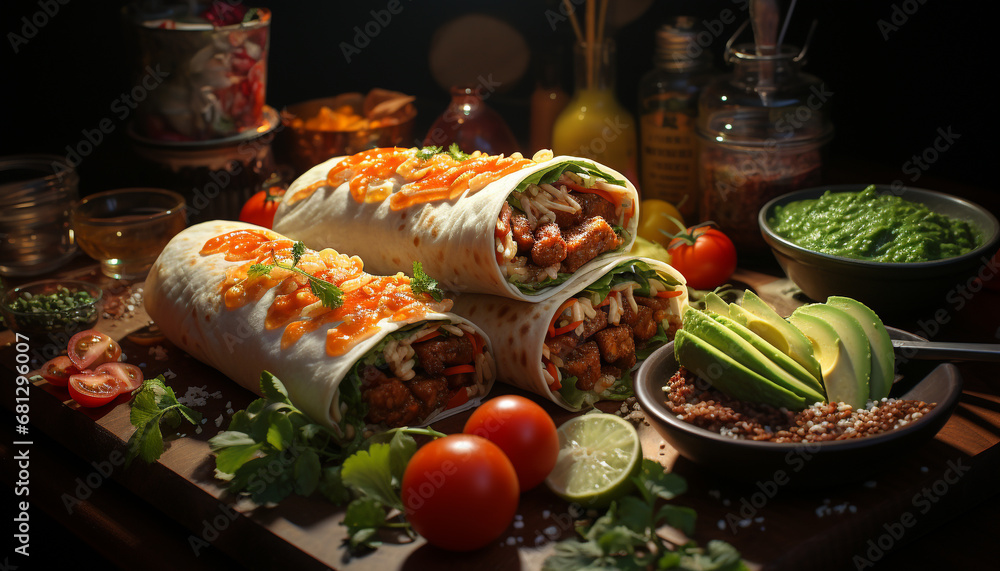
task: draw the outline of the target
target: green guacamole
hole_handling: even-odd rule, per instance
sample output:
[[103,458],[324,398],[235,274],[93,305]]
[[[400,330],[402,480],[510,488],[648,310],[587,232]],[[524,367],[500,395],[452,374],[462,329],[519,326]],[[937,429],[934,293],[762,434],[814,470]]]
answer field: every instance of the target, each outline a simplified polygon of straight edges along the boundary
[[873,185],[859,192],[825,192],[820,198],[797,201],[775,209],[774,216],[767,221],[776,233],[804,248],[829,254],[859,259],[886,262],[922,262],[958,256],[973,250],[981,242],[976,229],[967,222],[932,212],[924,204],[908,201],[891,194],[878,195]]

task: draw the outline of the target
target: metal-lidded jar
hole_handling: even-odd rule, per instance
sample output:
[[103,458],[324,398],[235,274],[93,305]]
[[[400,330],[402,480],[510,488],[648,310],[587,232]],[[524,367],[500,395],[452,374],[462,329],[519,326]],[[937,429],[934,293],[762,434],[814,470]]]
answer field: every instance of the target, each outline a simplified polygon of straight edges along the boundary
[[74,168],[65,158],[53,155],[34,154],[0,157],[0,274],[7,276],[34,276],[54,270],[69,261],[78,249],[69,222],[69,207],[78,197],[78,176]]
[[697,132],[699,143],[699,184],[701,191],[701,219],[714,221],[736,244],[741,256],[752,257],[765,254],[768,250],[757,224],[757,212],[771,198],[795,190],[821,184],[824,148],[832,137],[833,129],[829,119],[829,107],[832,94],[819,78],[801,71],[807,49],[782,44],[769,54],[759,53],[753,44],[731,45],[742,30],[742,26],[726,45],[726,60],[734,66],[732,72],[710,83],[700,94]]

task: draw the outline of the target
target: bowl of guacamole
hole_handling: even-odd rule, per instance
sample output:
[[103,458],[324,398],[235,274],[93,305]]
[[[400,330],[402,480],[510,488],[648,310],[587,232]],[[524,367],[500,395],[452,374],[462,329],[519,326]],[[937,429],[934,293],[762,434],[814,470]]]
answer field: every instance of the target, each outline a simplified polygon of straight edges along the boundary
[[879,312],[897,313],[914,310],[914,303],[928,303],[946,309],[959,301],[960,293],[980,286],[976,280],[1000,271],[989,262],[1000,243],[1000,226],[995,216],[980,206],[955,196],[926,189],[859,184],[855,185],[835,185],[801,190],[778,197],[765,204],[757,216],[762,234],[785,273],[810,298],[823,302],[830,294],[857,298]]

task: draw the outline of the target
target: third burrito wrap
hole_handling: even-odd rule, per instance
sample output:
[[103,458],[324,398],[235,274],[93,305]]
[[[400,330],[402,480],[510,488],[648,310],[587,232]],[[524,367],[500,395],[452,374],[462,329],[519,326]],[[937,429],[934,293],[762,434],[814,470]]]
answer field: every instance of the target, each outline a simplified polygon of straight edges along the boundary
[[586,274],[575,276],[559,294],[537,303],[533,303],[477,294],[456,295],[453,311],[481,327],[493,341],[499,380],[543,396],[570,410],[579,410],[599,400],[620,400],[632,395],[631,374],[642,360],[655,349],[672,340],[688,302],[687,290],[683,276],[669,265],[653,259],[621,257],[604,263]]
[[417,261],[448,290],[487,293],[515,299],[537,301],[558,293],[572,275],[582,274],[632,246],[637,226],[637,190],[621,174],[591,160],[540,152],[530,159],[519,156],[457,155],[455,150],[397,149],[374,149],[351,156],[334,158],[309,170],[291,185],[275,216],[274,229],[312,247],[329,247],[361,256],[375,273],[408,272],[411,261]]

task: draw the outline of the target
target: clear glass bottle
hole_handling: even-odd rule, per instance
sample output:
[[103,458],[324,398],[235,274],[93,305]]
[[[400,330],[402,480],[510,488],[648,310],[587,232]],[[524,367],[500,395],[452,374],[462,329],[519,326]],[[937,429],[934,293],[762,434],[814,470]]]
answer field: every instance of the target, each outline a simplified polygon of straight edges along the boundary
[[700,29],[693,17],[677,16],[657,30],[654,68],[643,76],[639,84],[640,169],[641,183],[644,198],[662,199],[675,205],[686,220],[694,222],[698,219],[699,197],[697,178],[697,147],[695,133],[695,123],[698,107],[698,97],[703,87],[712,79],[714,72],[711,62],[711,53],[697,43],[696,37]]
[[557,155],[570,155],[590,158],[620,172],[634,184],[638,184],[636,123],[633,115],[619,103],[615,95],[615,45],[612,39],[607,39],[591,47],[586,43],[579,42],[574,46],[575,66],[575,90],[571,99],[557,119],[553,131],[552,151]]
[[757,219],[760,208],[771,198],[794,190],[822,184],[823,151],[833,132],[829,117],[830,93],[819,78],[801,71],[806,50],[783,44],[770,55],[758,55],[753,44],[727,45],[726,59],[733,65],[733,72],[707,85],[700,96],[697,133],[701,147],[699,155],[699,180],[702,196],[702,218],[714,220],[733,241],[743,257],[765,256],[768,251],[760,232]]

